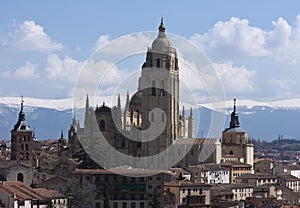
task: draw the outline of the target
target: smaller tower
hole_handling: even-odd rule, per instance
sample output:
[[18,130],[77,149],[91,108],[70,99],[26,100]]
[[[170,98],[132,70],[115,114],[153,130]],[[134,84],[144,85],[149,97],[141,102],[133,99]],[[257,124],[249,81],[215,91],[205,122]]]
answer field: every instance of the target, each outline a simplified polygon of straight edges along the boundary
[[233,111],[231,114],[231,118],[229,127],[225,129],[222,133],[222,156],[225,161],[226,158],[231,159],[237,159],[241,162],[247,163],[253,167],[254,148],[253,144],[249,143],[248,138],[248,134],[245,130],[240,127],[239,118],[238,114],[236,110],[236,99],[232,100],[234,101]]
[[24,101],[22,96],[21,103],[21,108],[19,113],[19,117],[17,122],[14,126],[14,127],[11,131],[11,160],[22,161],[23,161],[31,165],[33,165],[33,154],[32,150],[33,144],[33,132],[30,128],[25,119],[25,114],[23,110],[23,105]]
[[191,106],[190,110],[190,114],[188,120],[188,138],[194,138],[194,125],[193,110]]
[[186,137],[186,124],[185,111],[185,107],[183,106],[182,110],[182,114],[180,120],[180,137]]

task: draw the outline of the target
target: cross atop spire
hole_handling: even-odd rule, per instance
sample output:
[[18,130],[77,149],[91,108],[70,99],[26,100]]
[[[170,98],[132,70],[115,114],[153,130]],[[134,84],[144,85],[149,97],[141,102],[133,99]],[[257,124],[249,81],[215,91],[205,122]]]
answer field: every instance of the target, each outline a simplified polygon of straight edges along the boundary
[[17,122],[14,126],[13,130],[30,130],[30,129],[26,122],[25,117],[25,113],[23,111],[23,107],[24,103],[23,94],[21,97],[21,108],[19,113],[19,117]]
[[235,98],[233,99],[234,103],[234,112],[236,112],[236,99]]
[[166,29],[164,25],[163,18],[162,16],[161,18],[161,22],[159,28],[160,33],[161,32],[165,32],[165,28]]
[[234,103],[233,113],[232,111],[231,115],[230,128],[240,127],[239,121],[239,117],[236,111],[236,99],[233,99]]
[[23,95],[21,95],[21,110],[23,113],[23,104],[24,102]]

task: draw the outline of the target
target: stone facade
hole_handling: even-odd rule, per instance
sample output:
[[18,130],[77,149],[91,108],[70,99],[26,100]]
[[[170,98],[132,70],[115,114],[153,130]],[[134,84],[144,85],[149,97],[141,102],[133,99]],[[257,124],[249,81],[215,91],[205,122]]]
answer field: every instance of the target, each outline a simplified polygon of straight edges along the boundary
[[11,131],[11,160],[22,161],[26,162],[30,164],[35,165],[35,160],[33,157],[32,146],[33,148],[33,132],[30,128],[25,119],[25,114],[23,111],[23,101],[22,99],[21,105],[21,109],[19,113],[19,117],[17,122],[14,126],[14,127]]
[[253,169],[254,162],[253,164],[254,156],[254,146],[252,142],[248,138],[248,133],[240,127],[239,119],[238,115],[236,111],[236,101],[234,98],[234,109],[232,113],[231,114],[231,119],[229,128],[225,129],[222,133],[222,160],[225,162],[229,160],[236,159],[241,162],[251,165],[252,169]]
[[155,198],[160,202],[160,206],[164,207],[163,199],[164,195],[164,173],[153,175],[153,171],[149,170],[133,169],[124,169],[120,168],[116,173],[103,169],[79,169],[74,172],[68,183],[72,194],[76,197],[73,202],[79,207],[94,207],[98,208],[103,207],[107,197],[105,193],[109,196],[110,207],[120,208],[123,207],[132,207],[141,208],[152,207]]

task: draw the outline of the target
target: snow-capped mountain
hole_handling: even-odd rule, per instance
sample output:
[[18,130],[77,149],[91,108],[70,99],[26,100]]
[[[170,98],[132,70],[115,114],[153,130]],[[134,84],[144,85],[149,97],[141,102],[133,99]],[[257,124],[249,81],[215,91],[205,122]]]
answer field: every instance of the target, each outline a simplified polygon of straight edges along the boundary
[[[300,138],[300,99],[291,99],[272,102],[260,102],[249,100],[237,100],[237,110],[240,116],[241,127],[247,131],[250,137],[258,138],[266,140],[272,140],[277,138],[279,134],[287,138]],[[26,118],[32,129],[35,129],[37,139],[46,139],[50,138],[54,139],[59,137],[61,129],[63,129],[66,137],[72,118],[73,98],[61,99],[47,99],[29,98],[25,97],[24,110],[26,114]],[[18,97],[0,97],[0,139],[10,140],[10,131],[15,123],[17,122],[21,99]],[[201,118],[195,117],[195,125],[199,127],[197,134],[198,137],[206,136],[210,125],[211,112],[214,111],[218,114],[226,114],[226,121],[224,124],[224,130],[228,125],[228,115],[232,110],[233,101],[229,100],[222,103],[209,104],[200,104],[193,109],[198,111]],[[89,103],[98,103],[100,106],[104,100],[109,107],[115,101],[110,97],[97,97]],[[84,110],[85,104],[85,97],[75,104]],[[220,132],[214,137],[220,137],[222,129]],[[121,100],[124,101],[126,97],[122,97]],[[79,118],[83,116],[78,115]]]

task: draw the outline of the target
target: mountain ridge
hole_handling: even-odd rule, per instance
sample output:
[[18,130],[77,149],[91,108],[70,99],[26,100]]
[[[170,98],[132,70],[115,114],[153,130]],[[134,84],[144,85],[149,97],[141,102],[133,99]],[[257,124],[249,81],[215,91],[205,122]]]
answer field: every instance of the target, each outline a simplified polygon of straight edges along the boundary
[[[286,138],[300,138],[300,128],[297,127],[300,122],[300,108],[299,104],[300,99],[293,99],[270,103],[264,103],[261,107],[259,102],[248,100],[237,100],[237,108],[240,118],[241,127],[247,131],[249,136],[254,138],[268,141],[276,139],[278,135],[282,135]],[[34,129],[37,139],[58,139],[62,128],[64,132],[67,139],[67,132],[73,119],[72,106],[72,98],[55,100],[30,98],[24,97],[24,110],[28,124]],[[223,108],[220,104],[213,105],[207,104],[200,104],[193,107],[193,111],[199,111],[194,113],[195,117],[195,127],[199,127],[199,131],[195,133],[196,137],[206,137],[209,130],[212,112],[215,111],[217,114],[226,118],[223,128],[219,130],[213,137],[220,138],[222,131],[229,126],[229,115],[233,106],[233,101],[229,100],[224,102]],[[0,98],[0,139],[5,140],[10,140],[10,131],[15,123],[17,122],[21,99],[17,97],[9,98]],[[83,125],[83,120],[85,103],[85,99],[82,99],[82,108],[77,111],[78,115],[76,115],[80,120],[80,124]],[[94,102],[101,104],[105,97],[101,97]],[[196,116],[197,114],[201,116],[198,119]],[[107,105],[111,106],[108,101]]]

